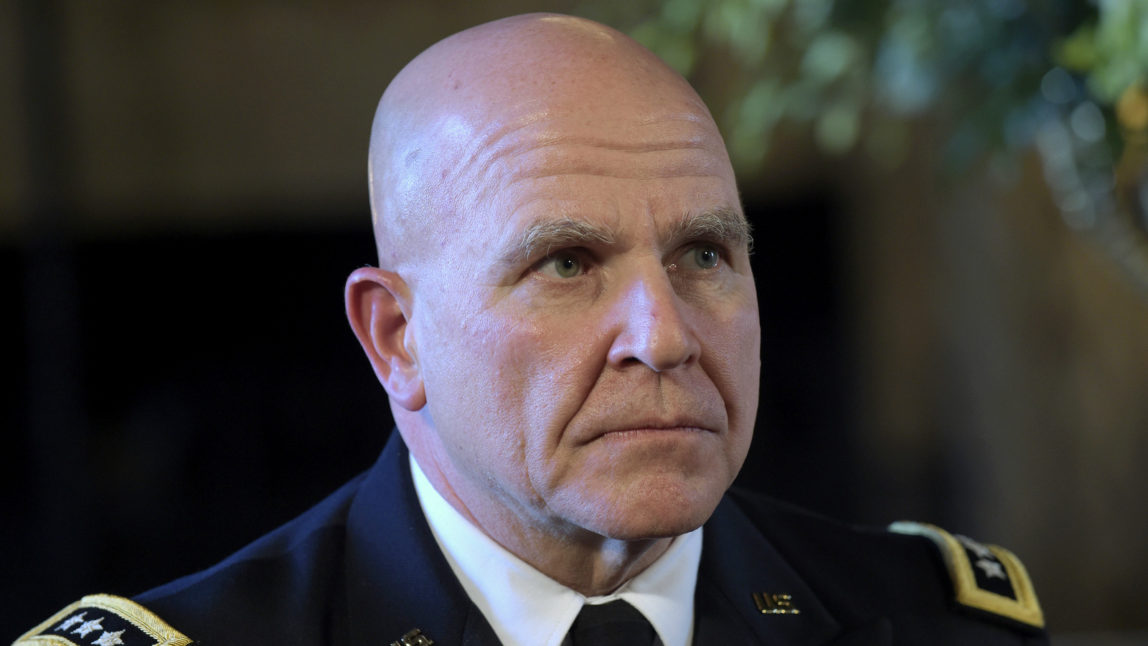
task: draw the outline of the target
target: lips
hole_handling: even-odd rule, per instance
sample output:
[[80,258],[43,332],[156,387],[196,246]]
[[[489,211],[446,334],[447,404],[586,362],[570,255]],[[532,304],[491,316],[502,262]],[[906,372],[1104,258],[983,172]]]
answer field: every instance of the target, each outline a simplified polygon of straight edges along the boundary
[[729,422],[724,402],[712,381],[699,370],[677,370],[659,374],[639,370],[620,372],[607,370],[603,372],[574,417],[570,420],[563,433],[565,441],[578,445],[588,444],[604,437],[625,434],[671,437],[672,433],[698,433],[708,436],[724,436]]
[[681,417],[683,418],[638,420],[619,424],[615,422],[608,427],[592,434],[587,441],[592,441],[612,437],[638,436],[646,434],[656,435],[674,432],[710,433],[717,434],[719,426],[710,422],[692,417]]

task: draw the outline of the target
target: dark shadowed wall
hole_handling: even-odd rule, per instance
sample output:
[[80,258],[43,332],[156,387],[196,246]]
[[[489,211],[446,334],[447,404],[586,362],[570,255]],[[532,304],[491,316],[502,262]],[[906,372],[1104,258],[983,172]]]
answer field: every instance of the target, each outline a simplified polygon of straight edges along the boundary
[[[527,2],[100,2],[26,0],[0,5],[0,286],[6,302],[0,321],[3,376],[0,425],[9,441],[0,476],[5,523],[0,528],[0,640],[13,637],[85,592],[133,593],[211,563],[298,512],[371,463],[390,429],[387,403],[342,317],[342,285],[349,270],[374,261],[365,184],[367,133],[377,97],[399,67],[429,44],[468,25],[537,7]],[[741,482],[851,521],[883,523],[910,516],[1011,547],[1025,559],[1057,633],[1148,629],[1137,595],[1148,567],[1145,463],[1148,457],[1148,300],[1098,247],[1061,223],[1034,160],[1024,160],[1011,183],[939,179],[932,125],[915,121],[906,163],[890,171],[859,152],[826,158],[801,129],[782,133],[761,172],[740,178],[748,215],[753,219],[763,330],[763,379],[758,434]],[[574,11],[577,3],[554,2],[547,8]],[[717,72],[703,85],[721,89]]]

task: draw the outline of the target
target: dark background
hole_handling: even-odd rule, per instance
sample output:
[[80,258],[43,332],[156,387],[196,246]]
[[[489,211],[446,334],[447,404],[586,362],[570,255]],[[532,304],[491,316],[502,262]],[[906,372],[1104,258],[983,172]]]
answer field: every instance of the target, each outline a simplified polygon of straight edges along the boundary
[[[342,284],[350,270],[375,259],[366,211],[355,231],[248,231],[226,235],[194,234],[132,236],[2,252],[4,290],[26,313],[42,297],[68,317],[4,317],[10,388],[5,390],[4,426],[16,430],[3,466],[8,553],[21,556],[2,560],[2,634],[14,635],[81,595],[97,590],[128,595],[207,566],[308,507],[372,462],[392,427],[386,399],[344,318]],[[840,270],[834,263],[838,241],[836,207],[828,196],[808,193],[787,201],[749,205],[750,218],[770,235],[758,236],[753,257],[763,318],[763,374],[758,436],[739,482],[847,519],[859,516],[850,425],[849,349],[842,335]],[[47,393],[30,393],[32,382],[49,388]],[[37,269],[46,262],[56,270],[50,276]]]
[[[86,593],[130,594],[209,565],[311,505],[373,461],[391,427],[386,400],[343,317],[342,284],[351,269],[374,261],[365,184],[366,139],[377,96],[401,66],[430,43],[479,22],[539,8],[578,13],[594,1],[339,0],[157,1],[18,0],[0,4],[0,427],[8,441],[0,461],[0,644]],[[1148,470],[1148,297],[1106,249],[1065,222],[1038,155],[1016,150],[1009,159],[967,158],[960,174],[951,169],[952,111],[898,117],[891,149],[826,150],[810,121],[778,121],[768,137],[739,137],[731,144],[763,152],[762,166],[739,168],[739,184],[755,229],[763,371],[757,435],[741,483],[844,519],[879,524],[904,518],[927,521],[1016,551],[1031,572],[1059,645],[1144,643],[1143,578],[1148,569]],[[721,124],[728,123],[726,107],[753,76],[717,46],[691,76]],[[942,27],[951,13],[917,4],[848,4],[874,26],[906,7]],[[617,27],[633,30],[662,8],[691,2],[606,3],[631,15]],[[863,136],[891,122],[878,105],[864,105],[858,126]],[[808,43],[796,40],[772,62],[796,68]],[[742,117],[750,125],[777,117],[772,99]],[[1006,9],[1009,3],[970,0],[957,8]],[[1016,53],[1016,39],[1002,37],[1000,54]]]

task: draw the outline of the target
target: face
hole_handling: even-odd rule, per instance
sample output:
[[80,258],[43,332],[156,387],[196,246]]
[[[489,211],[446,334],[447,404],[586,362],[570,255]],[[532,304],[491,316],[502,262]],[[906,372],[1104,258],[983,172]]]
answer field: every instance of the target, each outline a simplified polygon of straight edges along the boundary
[[584,532],[627,540],[677,535],[703,524],[739,470],[750,443],[758,395],[760,331],[745,230],[734,179],[719,135],[695,102],[680,100],[566,112],[519,107],[501,126],[478,133],[478,154],[451,161],[449,183],[462,187],[454,219],[430,240],[415,288],[411,324],[428,405],[417,414],[433,436],[433,459],[454,494],[473,517],[512,514],[526,529],[565,534]]

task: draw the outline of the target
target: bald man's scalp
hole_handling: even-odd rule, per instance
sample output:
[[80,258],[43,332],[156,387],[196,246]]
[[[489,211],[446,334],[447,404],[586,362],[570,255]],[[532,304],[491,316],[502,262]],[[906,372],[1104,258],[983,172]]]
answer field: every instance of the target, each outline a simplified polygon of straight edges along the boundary
[[683,100],[686,110],[712,121],[704,104],[682,77],[633,39],[609,27],[585,19],[555,14],[527,14],[487,23],[450,36],[424,51],[401,70],[383,94],[373,123],[369,154],[369,187],[380,267],[402,272],[413,263],[434,260],[446,236],[458,231],[457,213],[465,206],[479,204],[499,187],[483,181],[502,138],[538,118],[566,110],[573,114],[616,103],[633,108],[647,96],[664,96],[668,89]]

